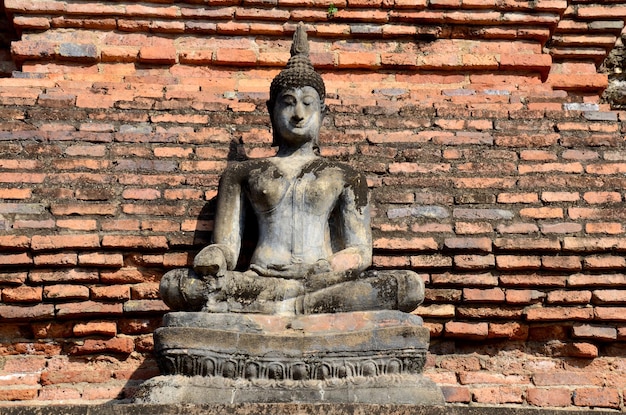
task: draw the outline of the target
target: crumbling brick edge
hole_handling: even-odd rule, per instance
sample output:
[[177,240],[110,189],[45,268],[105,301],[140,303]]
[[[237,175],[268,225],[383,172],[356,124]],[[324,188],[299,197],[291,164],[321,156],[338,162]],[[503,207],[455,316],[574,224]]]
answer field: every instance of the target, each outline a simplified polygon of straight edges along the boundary
[[[0,415],[184,415],[283,415],[311,415],[316,414],[337,415],[480,415],[581,415],[581,410],[544,409],[532,408],[478,406],[472,407],[458,406],[377,405],[353,403],[339,404],[312,404],[290,403],[252,404],[218,405],[159,405],[115,404],[93,405],[51,405],[47,406],[33,405],[0,406]],[[594,411],[593,415],[606,415],[619,413],[619,411]]]

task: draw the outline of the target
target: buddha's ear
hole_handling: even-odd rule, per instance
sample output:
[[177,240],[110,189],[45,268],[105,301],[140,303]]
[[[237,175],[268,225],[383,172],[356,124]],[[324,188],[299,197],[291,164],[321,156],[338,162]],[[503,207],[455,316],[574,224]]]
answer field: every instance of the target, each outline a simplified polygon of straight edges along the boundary
[[321,118],[324,119],[324,118],[327,114],[328,110],[328,108],[324,102],[321,102],[320,106],[320,110]]
[[267,100],[266,103],[267,108],[270,115],[270,118],[272,118],[273,114],[273,109],[274,102]]

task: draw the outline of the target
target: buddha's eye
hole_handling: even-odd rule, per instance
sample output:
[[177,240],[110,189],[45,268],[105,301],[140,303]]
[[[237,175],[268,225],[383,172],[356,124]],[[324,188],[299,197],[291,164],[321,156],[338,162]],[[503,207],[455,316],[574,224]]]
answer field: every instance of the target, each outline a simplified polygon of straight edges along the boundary
[[283,104],[286,106],[291,106],[295,105],[296,101],[294,97],[290,96],[284,96],[282,99]]

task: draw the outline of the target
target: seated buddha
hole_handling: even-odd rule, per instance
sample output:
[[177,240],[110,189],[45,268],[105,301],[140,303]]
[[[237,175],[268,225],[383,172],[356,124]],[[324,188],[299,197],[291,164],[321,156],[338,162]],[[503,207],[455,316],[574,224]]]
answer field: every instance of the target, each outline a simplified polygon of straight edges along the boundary
[[[271,119],[274,144],[278,149],[274,157],[232,163],[227,167],[220,180],[212,243],[198,253],[193,262],[193,268],[171,270],[163,276],[160,288],[162,298],[172,309],[218,313],[255,313],[290,315],[381,310],[413,311],[424,297],[424,283],[416,273],[404,270],[367,270],[372,264],[372,248],[367,184],[364,174],[345,164],[319,156],[319,133],[326,110],[324,82],[310,62],[306,32],[300,26],[295,35],[287,67],[273,79],[267,104]],[[246,206],[251,206],[258,228],[258,239],[247,270],[236,270],[244,233]]]

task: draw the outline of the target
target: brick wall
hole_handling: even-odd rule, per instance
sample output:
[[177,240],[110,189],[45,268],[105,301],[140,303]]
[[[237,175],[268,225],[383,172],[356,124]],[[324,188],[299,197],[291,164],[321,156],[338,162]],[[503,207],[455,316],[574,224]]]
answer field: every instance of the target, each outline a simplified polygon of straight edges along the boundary
[[242,158],[271,156],[271,133],[265,105],[270,81],[286,62],[294,23],[304,21],[308,24],[313,60],[326,80],[329,110],[321,142],[323,155],[351,163],[367,174],[374,214],[375,267],[402,267],[417,270],[427,282],[427,299],[418,310],[433,334],[427,375],[441,385],[450,403],[623,409],[626,390],[626,209],[625,112],[613,111],[599,100],[608,78],[597,70],[623,31],[626,1],[552,0],[339,0],[332,9],[328,0],[117,1],[4,0],[6,12],[20,38],[11,44],[12,77],[0,79],[0,400],[5,404],[79,401],[96,403],[127,398],[140,381],[155,375],[151,334],[167,307],[158,299],[158,281],[165,270],[186,265],[210,237],[217,181],[226,163]]

